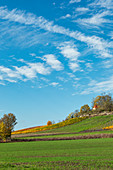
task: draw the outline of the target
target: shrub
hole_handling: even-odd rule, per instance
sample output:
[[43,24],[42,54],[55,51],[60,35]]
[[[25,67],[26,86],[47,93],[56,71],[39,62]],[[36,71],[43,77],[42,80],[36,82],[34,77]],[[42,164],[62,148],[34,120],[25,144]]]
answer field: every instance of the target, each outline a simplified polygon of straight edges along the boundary
[[47,122],[47,126],[52,125],[52,123],[53,122],[49,121]]

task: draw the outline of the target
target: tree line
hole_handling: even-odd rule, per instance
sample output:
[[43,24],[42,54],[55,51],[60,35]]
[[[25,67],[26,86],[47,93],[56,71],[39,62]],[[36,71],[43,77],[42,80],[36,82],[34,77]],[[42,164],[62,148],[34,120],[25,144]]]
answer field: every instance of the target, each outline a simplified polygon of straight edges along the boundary
[[113,99],[111,95],[112,94],[106,94],[104,93],[94,98],[93,99],[92,104],[92,108],[89,108],[91,107],[87,104],[86,104],[82,106],[81,105],[80,111],[78,110],[73,111],[75,112],[70,113],[66,119],[67,119],[83,116],[87,114],[88,115],[96,114],[94,113],[98,114],[105,111],[109,112],[113,111]]

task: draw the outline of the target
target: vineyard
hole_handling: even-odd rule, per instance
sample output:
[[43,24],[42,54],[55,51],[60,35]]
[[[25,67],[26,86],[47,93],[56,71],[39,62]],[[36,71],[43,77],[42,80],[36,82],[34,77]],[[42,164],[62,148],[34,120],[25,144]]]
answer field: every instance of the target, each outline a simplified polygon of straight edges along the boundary
[[82,117],[80,118],[73,118],[68,120],[62,121],[62,122],[51,125],[47,126],[49,125],[34,127],[35,128],[30,128],[19,130],[11,133],[13,134],[11,135],[18,134],[31,133],[43,131],[54,129],[60,128],[65,126],[73,124],[79,122],[88,118],[89,117]]

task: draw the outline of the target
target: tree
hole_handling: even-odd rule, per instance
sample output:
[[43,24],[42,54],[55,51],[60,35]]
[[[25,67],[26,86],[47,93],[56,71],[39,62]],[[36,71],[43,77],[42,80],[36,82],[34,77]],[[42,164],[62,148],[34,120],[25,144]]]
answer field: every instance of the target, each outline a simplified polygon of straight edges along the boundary
[[75,111],[70,113],[67,117],[66,120],[70,120],[68,119],[79,117],[79,113],[80,115],[79,110],[75,110]]
[[76,109],[74,113],[74,117],[79,117],[79,113],[80,114],[78,109]]
[[81,114],[86,113],[90,111],[90,108],[88,104],[81,106],[80,111]]
[[52,125],[52,123],[53,122],[49,121],[47,122],[47,126]]
[[14,128],[15,125],[17,124],[15,115],[11,113],[7,114],[4,114],[3,118],[1,119],[1,123],[2,121],[4,125],[7,130],[7,133],[9,137],[11,137],[11,133]]
[[112,111],[113,109],[113,102],[112,98],[110,94],[105,94],[105,93],[101,95],[100,95],[95,98],[94,97],[92,104],[93,102],[93,108],[96,104],[98,108],[96,109],[99,111]]
[[4,123],[2,121],[0,124],[0,135],[3,141],[6,141],[7,137],[8,135],[9,137],[8,131],[7,133],[7,129]]
[[72,118],[74,118],[74,112],[71,112],[67,117],[68,120]]

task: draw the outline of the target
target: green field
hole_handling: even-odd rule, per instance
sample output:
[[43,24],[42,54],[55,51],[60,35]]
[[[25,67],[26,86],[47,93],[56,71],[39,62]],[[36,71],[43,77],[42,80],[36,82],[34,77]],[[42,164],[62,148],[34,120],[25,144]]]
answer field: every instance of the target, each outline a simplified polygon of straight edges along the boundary
[[[37,169],[41,170],[46,169],[60,170],[65,169],[69,170],[72,169],[76,170],[81,169],[85,170],[90,169],[99,169],[97,170],[113,169],[113,138],[102,138],[100,139],[90,139],[70,140],[48,141],[21,142],[9,143],[0,143],[0,168],[3,169],[16,169],[14,170],[21,169]],[[113,125],[113,114],[108,116],[100,116],[89,118],[77,123],[59,128],[33,133],[28,134],[12,135],[13,138],[25,139],[44,138],[50,138],[69,137],[86,135],[90,135],[101,134],[106,133],[113,134],[113,130],[107,130],[99,131],[87,132],[87,130],[96,130],[101,129],[107,126]],[[42,136],[35,136],[40,135]]]
[[111,138],[107,138],[105,139],[91,139],[77,140],[49,141],[28,142],[6,143],[0,143],[0,168],[3,169],[100,169],[113,169],[113,139]]
[[[70,134],[72,137],[73,135],[72,133],[81,133],[80,134],[76,134],[77,135],[85,135],[83,131],[90,130],[96,130],[101,129],[107,126],[113,125],[113,115],[110,115],[106,116],[98,116],[86,119],[80,122],[69,125],[59,128],[43,131],[32,133],[29,133],[25,134],[26,137],[26,135],[30,135],[32,134],[32,137],[34,133],[34,137],[37,134],[44,134],[44,135],[49,133],[50,135],[54,133],[55,134],[59,136],[60,133],[64,133],[67,135],[64,136],[69,136],[69,135],[65,133],[71,133]],[[86,134],[92,134],[109,133],[113,133],[113,131],[112,130],[108,130],[106,131],[96,132],[92,132]],[[20,134],[16,135],[12,135],[12,137],[19,136],[17,137],[22,136],[24,137],[24,134]],[[76,135],[74,134],[74,136]]]
[[[70,125],[55,129],[52,129],[47,131],[46,132],[50,133],[61,132],[61,133],[66,132],[72,133],[73,132],[80,132],[86,130],[92,130],[101,129],[107,126],[113,125],[113,115],[107,115],[109,116],[105,115],[107,116],[98,116],[86,119],[80,122]],[[41,133],[45,133],[45,132],[46,131],[41,131],[43,132],[39,132]]]

